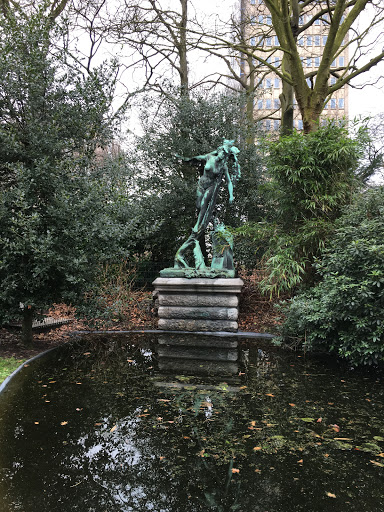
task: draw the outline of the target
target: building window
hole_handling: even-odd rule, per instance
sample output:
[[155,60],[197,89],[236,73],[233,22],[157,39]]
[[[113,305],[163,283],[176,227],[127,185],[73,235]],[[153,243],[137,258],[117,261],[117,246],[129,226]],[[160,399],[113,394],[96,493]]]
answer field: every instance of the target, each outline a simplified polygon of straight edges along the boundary
[[274,64],[276,68],[280,66],[280,61],[279,57],[275,57],[274,60]]
[[320,57],[315,57],[314,59],[314,63],[315,67],[319,67],[320,65]]
[[266,17],[266,24],[268,25],[272,25],[272,19],[270,15],[269,15],[267,16]]
[[271,37],[267,37],[266,41],[266,45],[267,47],[271,47],[272,45],[272,39]]
[[304,18],[305,17],[301,16],[299,18],[299,24],[301,27],[304,23]]
[[272,58],[273,57],[269,56],[266,61],[268,64],[272,64]]
[[327,110],[328,108],[328,102],[324,104],[323,110]]
[[280,80],[279,78],[275,78],[274,81],[274,87],[275,89],[279,89],[280,87]]
[[325,46],[327,42],[327,36],[325,36],[327,35],[323,36],[323,46]]
[[312,37],[313,36],[309,35],[307,37],[307,46],[312,46]]
[[272,87],[272,83],[271,78],[266,78],[266,87],[267,89]]
[[320,46],[320,35],[315,35],[315,39],[314,37],[315,42],[315,46]]
[[272,99],[268,98],[267,100],[266,98],[266,109],[272,109]]
[[304,129],[303,128],[303,122],[300,118],[297,122],[298,128],[300,130]]
[[279,120],[274,120],[274,130],[278,131],[280,126]]
[[311,67],[312,65],[312,59],[313,58],[309,57],[307,58],[306,59],[306,67]]
[[314,23],[316,25],[320,25],[320,18],[317,18]]
[[259,24],[263,24],[264,18],[264,16],[263,15],[259,15],[258,20]]
[[331,98],[330,103],[331,109],[336,109],[336,98]]
[[299,40],[299,46],[303,47],[304,45],[304,39],[302,36]]
[[264,4],[264,0],[260,0],[258,1],[259,5],[263,5]]
[[263,107],[263,100],[261,99],[260,98],[257,102],[257,107],[260,111]]
[[253,15],[250,19],[250,24],[252,25],[256,25],[256,17],[254,16]]
[[344,109],[344,98],[339,98],[338,105],[339,103],[339,109]]
[[265,123],[266,129],[269,130],[271,129],[271,122],[268,118]]
[[256,46],[256,39],[255,37],[251,37],[250,42],[251,46]]
[[309,88],[310,86],[310,89],[312,85],[311,82],[310,78],[306,78],[306,82]]
[[340,56],[339,59],[339,65],[340,67],[344,67],[344,65],[345,61],[344,56]]
[[274,36],[274,44],[275,46],[279,46],[279,41],[277,36]]
[[337,64],[336,59],[332,62],[331,67],[336,67]]
[[257,4],[256,3],[256,0],[250,0],[250,4],[253,5]]
[[332,76],[331,75],[330,81],[330,85],[335,85],[336,83],[336,79],[337,81],[336,77]]
[[275,109],[279,109],[280,107],[280,102],[278,98],[275,98],[274,101],[274,107]]

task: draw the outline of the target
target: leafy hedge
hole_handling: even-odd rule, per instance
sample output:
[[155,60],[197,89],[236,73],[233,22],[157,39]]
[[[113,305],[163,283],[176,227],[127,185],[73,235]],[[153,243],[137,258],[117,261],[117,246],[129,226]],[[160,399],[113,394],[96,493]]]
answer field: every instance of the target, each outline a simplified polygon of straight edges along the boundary
[[286,318],[282,328],[282,340],[286,342],[298,341],[305,347],[312,349],[323,349],[335,353],[356,365],[365,364],[377,364],[384,361],[384,188],[377,188],[368,191],[358,197],[354,204],[345,209],[344,213],[336,224],[336,232],[330,245],[323,252],[321,261],[316,264],[316,268],[322,279],[314,288],[297,296],[284,306]]

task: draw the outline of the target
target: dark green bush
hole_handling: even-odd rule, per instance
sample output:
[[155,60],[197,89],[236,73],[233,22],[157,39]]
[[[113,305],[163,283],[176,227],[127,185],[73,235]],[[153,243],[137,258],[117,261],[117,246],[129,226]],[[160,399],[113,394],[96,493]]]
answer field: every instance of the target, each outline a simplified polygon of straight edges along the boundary
[[322,279],[314,288],[297,296],[285,305],[286,320],[282,328],[282,339],[286,342],[297,342],[310,349],[320,349],[335,353],[356,365],[365,364],[377,364],[384,361],[384,188],[377,188],[368,191],[358,197],[352,205],[345,209],[344,214],[336,223],[336,230],[332,241],[327,249],[323,251],[322,258],[316,265],[317,271]]

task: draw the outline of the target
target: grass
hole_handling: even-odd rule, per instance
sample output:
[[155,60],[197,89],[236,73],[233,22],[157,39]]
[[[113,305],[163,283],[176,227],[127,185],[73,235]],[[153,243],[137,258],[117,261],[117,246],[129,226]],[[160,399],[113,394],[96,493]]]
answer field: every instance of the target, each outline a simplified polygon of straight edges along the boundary
[[7,376],[9,375],[21,365],[21,363],[25,361],[25,359],[17,359],[13,357],[9,357],[11,358],[0,358],[0,383],[4,381]]

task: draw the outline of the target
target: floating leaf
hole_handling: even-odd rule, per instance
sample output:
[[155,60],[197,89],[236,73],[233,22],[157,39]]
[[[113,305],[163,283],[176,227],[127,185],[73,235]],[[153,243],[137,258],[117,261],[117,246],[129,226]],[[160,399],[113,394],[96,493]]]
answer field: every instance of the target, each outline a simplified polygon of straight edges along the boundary
[[292,407],[296,407],[297,406],[293,403],[290,403],[288,404]]
[[63,426],[68,424],[68,421],[62,421],[60,424]]
[[336,495],[332,493],[328,492],[326,492],[326,495],[331,498],[336,498]]
[[263,450],[262,449],[262,447],[258,446],[257,446],[252,449],[255,451]]
[[384,464],[383,464],[379,462],[374,460],[370,460],[371,463],[375,465],[380,467],[384,467]]
[[272,397],[276,396],[274,394],[268,393],[267,392],[266,396]]
[[240,469],[234,468],[232,468],[232,473],[235,474],[240,472]]
[[110,432],[114,432],[117,428],[117,425],[114,425],[110,430]]
[[306,417],[304,418],[299,418],[303,421],[309,423],[309,422],[313,422],[316,420],[313,418]]

